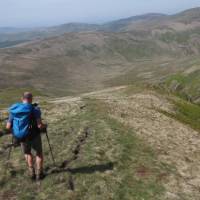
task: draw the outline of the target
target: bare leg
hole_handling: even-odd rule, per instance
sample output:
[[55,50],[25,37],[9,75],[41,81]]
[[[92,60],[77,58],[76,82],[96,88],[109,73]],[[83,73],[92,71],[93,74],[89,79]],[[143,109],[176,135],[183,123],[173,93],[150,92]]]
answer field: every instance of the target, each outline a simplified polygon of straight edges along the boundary
[[37,155],[36,156],[36,168],[37,166],[36,179],[39,180],[40,180],[44,178],[43,168],[43,164],[44,160],[43,159],[43,155],[41,154]]
[[34,181],[35,177],[35,171],[33,163],[33,158],[32,154],[25,154],[25,158],[28,166],[29,172],[30,177],[31,175],[31,179],[33,179]]
[[28,166],[29,168],[33,168],[34,167],[33,164],[33,158],[32,154],[25,154],[25,158]]
[[36,164],[37,170],[43,170],[43,155],[42,154],[40,155],[36,155]]

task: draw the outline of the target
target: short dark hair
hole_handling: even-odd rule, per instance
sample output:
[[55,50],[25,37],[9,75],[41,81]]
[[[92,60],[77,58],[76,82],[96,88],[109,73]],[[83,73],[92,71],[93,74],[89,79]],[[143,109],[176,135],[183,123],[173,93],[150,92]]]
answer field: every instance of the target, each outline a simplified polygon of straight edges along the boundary
[[24,92],[23,95],[23,99],[29,99],[33,98],[33,96],[31,92]]

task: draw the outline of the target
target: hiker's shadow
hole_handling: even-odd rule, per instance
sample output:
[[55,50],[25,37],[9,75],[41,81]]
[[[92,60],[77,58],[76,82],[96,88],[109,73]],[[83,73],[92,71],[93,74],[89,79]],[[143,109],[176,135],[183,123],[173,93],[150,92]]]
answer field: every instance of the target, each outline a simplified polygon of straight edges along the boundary
[[87,166],[76,168],[69,168],[68,171],[73,174],[79,173],[86,174],[90,174],[96,172],[104,172],[109,170],[113,170],[114,166],[114,163],[110,162],[109,163],[101,164],[97,165]]
[[93,165],[80,167],[74,168],[63,168],[65,169],[57,167],[50,169],[52,168],[49,168],[45,171],[47,171],[47,176],[53,174],[57,174],[61,173],[66,172],[73,174],[81,173],[82,174],[91,174],[97,172],[102,172],[109,171],[113,170],[114,166],[114,163],[113,162],[110,162],[106,163],[97,165]]

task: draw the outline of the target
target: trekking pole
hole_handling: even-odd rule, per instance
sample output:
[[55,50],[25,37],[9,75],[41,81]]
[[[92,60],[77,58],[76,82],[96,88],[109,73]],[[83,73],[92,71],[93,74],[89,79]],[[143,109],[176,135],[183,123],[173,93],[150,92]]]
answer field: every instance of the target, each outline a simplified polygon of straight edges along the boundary
[[13,146],[13,137],[12,135],[11,144],[12,145],[10,145],[8,154],[7,159],[7,163],[8,163],[10,159],[11,153]]
[[49,147],[52,159],[54,167],[55,165],[56,167],[56,164],[53,153],[52,148],[50,144],[50,142],[47,130],[47,128],[45,132],[47,139],[47,140]]

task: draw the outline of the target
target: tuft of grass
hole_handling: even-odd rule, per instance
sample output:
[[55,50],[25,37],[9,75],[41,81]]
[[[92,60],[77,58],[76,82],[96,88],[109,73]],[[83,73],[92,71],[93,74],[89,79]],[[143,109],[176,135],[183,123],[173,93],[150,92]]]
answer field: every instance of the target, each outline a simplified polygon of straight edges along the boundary
[[193,104],[189,102],[183,100],[179,100],[179,101],[174,102],[176,110],[176,116],[175,114],[176,119],[177,119],[185,123],[190,125],[193,128],[199,131],[200,131],[200,106]]
[[161,84],[161,88],[163,86],[165,87],[162,89],[166,89],[168,90],[172,93],[184,99],[198,104],[199,103],[199,99],[200,91],[199,93],[200,78],[199,80],[200,75],[200,71],[198,70],[194,72],[186,75],[182,73],[178,73],[170,76]]
[[189,102],[185,100],[180,98],[175,98],[177,99],[170,100],[173,102],[175,109],[176,112],[174,113],[169,113],[164,111],[160,111],[160,112],[176,119],[185,124],[187,124],[192,128],[198,131],[200,131],[200,106]]

